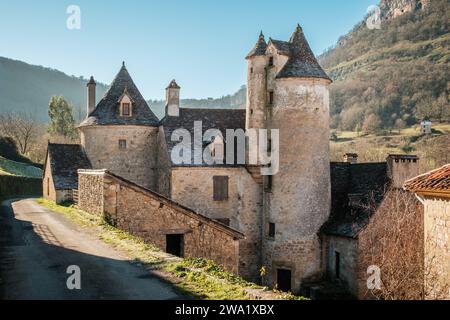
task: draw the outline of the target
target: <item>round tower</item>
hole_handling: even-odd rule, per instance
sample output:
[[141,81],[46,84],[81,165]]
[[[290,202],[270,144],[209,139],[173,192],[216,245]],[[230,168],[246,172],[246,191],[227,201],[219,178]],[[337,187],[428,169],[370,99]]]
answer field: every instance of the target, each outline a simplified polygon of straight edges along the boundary
[[123,63],[122,67],[102,99],[95,105],[95,101],[93,80],[88,83],[88,112],[87,117],[79,126],[81,144],[90,162],[93,169],[106,169],[124,178],[147,188],[155,190],[156,186],[156,140],[159,124],[159,120],[153,113],[137,88]]
[[331,197],[330,182],[329,138],[329,96],[328,87],[331,81],[318,64],[305,38],[301,26],[297,27],[289,42],[269,40],[267,54],[281,54],[284,58],[277,61],[287,61],[277,69],[272,82],[270,111],[270,117],[267,121],[268,129],[279,129],[279,172],[272,177],[268,177],[270,184],[266,186],[264,223],[265,227],[265,235],[263,243],[263,264],[266,268],[268,285],[276,285],[283,290],[299,291],[303,283],[319,279],[322,274],[321,247],[319,236],[320,229],[329,217]]
[[246,118],[246,128],[263,128],[265,125],[266,88],[266,74],[267,58],[265,54],[267,45],[261,30],[259,38],[255,46],[246,57],[248,64],[247,91]]

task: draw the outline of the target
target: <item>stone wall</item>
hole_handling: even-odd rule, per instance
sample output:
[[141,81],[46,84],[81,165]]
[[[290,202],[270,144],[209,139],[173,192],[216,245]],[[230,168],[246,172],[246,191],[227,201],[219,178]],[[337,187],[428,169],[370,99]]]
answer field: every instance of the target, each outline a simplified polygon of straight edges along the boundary
[[157,175],[157,185],[156,191],[167,198],[171,198],[171,163],[170,156],[168,153],[167,147],[164,130],[164,126],[160,126],[159,129],[157,139]]
[[425,219],[425,270],[427,274],[425,279],[426,299],[450,299],[450,198],[429,197],[427,196],[424,201]]
[[274,102],[269,128],[279,130],[279,172],[272,177],[272,190],[265,195],[264,227],[267,233],[269,223],[275,223],[275,238],[263,241],[263,261],[268,270],[267,285],[275,285],[277,280],[277,269],[290,269],[292,276],[291,287],[294,292],[299,291],[302,283],[320,279],[322,275],[322,265],[321,242],[318,236],[321,226],[328,220],[331,198],[329,148],[329,107],[328,80],[320,79],[316,80],[295,78],[297,79],[277,79],[274,83]]
[[[239,273],[239,239],[243,239],[243,234],[201,215],[162,196],[108,172],[91,170],[90,172],[84,171],[79,171],[79,189],[84,191],[80,192],[80,209],[86,210],[97,205],[91,197],[84,197],[90,192],[95,193],[99,186],[103,186],[103,214],[110,223],[121,229],[141,238],[145,241],[153,244],[162,250],[166,250],[166,236],[173,234],[183,235],[184,241],[183,247],[184,257],[199,257],[210,259],[223,266],[230,271]],[[93,175],[99,175],[103,179],[92,179]]]
[[16,176],[4,175],[0,175],[0,197],[18,196],[27,195],[34,195],[38,196],[42,194],[42,186],[43,184],[42,179]]
[[[155,190],[156,186],[156,145],[157,127],[137,126],[119,125],[121,126],[89,126],[80,128],[81,143],[85,149],[87,155],[94,169],[107,169],[116,174],[142,186],[150,189]],[[119,149],[119,140],[126,140],[126,149]]]
[[[239,267],[241,275],[250,280],[257,281],[260,267],[261,267],[261,242],[262,188],[243,167],[236,168],[214,167],[204,168],[179,167],[172,169],[172,199],[212,219],[229,219],[230,227],[240,231],[245,234],[246,238],[240,241],[240,260]],[[214,201],[213,196],[213,176],[229,176],[228,199],[224,201]]]
[[79,207],[88,212],[98,214],[102,214],[103,212],[104,197],[103,190],[103,175],[98,173],[100,171],[82,170],[78,170],[79,181],[78,198],[78,207]]
[[[357,239],[333,236],[326,236],[326,249],[327,255],[326,259],[327,277],[330,281],[343,285],[354,297],[358,297],[358,244]],[[336,276],[336,252],[338,252],[340,256],[340,274],[338,279]]]

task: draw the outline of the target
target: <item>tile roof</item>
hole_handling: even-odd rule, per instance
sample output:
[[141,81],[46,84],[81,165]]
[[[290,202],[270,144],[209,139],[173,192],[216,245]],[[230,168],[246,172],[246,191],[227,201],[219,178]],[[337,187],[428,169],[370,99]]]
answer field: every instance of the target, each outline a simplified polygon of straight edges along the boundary
[[261,30],[261,32],[257,42],[253,49],[250,51],[246,57],[246,59],[256,56],[264,56],[266,51],[267,45],[263,34]]
[[180,89],[180,86],[176,83],[175,79],[173,79],[166,88],[167,89],[172,88],[176,89]]
[[327,234],[353,238],[364,228],[373,212],[368,211],[367,207],[368,201],[375,201],[376,205],[380,203],[383,198],[385,187],[389,180],[387,174],[387,163],[362,163],[358,164],[342,163],[330,163],[331,175],[331,182],[332,200],[330,217],[321,230]]
[[[95,125],[134,125],[157,126],[159,125],[159,120],[153,113],[137,88],[127,70],[124,64],[116,76],[109,88],[94,110],[89,115],[80,125],[79,127]],[[119,107],[119,98],[123,95],[126,90],[133,102],[132,107],[132,115],[129,117],[121,117]]]
[[300,25],[297,25],[297,27],[290,39],[288,44],[279,42],[276,44],[281,47],[281,51],[284,52],[288,51],[289,59],[277,75],[277,78],[305,77],[314,78],[323,78],[331,81],[330,79],[320,66],[315,57],[307,41]]
[[[193,141],[194,125],[194,121],[202,121],[202,127],[203,133],[209,129],[216,129],[220,130],[225,139],[226,129],[241,129],[245,130],[245,121],[246,111],[243,109],[200,109],[180,108],[179,116],[167,116],[161,120],[164,130],[166,142],[169,154],[169,157],[174,146],[178,144],[179,142],[171,140],[172,133],[177,129],[183,128],[189,131]],[[176,166],[207,166],[206,163],[195,165],[193,160],[194,156],[192,147],[191,152],[192,159],[191,164],[181,164]],[[202,146],[202,150],[208,144],[208,142]]]
[[81,145],[77,144],[58,144],[48,143],[48,153],[50,161],[51,172],[56,190],[76,189],[78,186],[78,178],[77,169],[90,169],[91,165],[86,155],[83,150]]
[[407,190],[416,193],[435,193],[450,194],[450,163],[442,167],[426,173],[411,179],[405,182],[404,187]]

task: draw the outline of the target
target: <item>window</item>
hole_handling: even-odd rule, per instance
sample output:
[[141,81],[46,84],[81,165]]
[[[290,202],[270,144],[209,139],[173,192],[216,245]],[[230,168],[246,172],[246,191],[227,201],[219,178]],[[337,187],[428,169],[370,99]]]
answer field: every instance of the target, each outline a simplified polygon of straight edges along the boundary
[[269,95],[268,99],[269,101],[269,105],[272,105],[274,101],[274,93],[273,91],[269,91]]
[[275,223],[269,223],[269,232],[268,236],[271,238],[275,238]]
[[335,252],[335,275],[338,280],[340,277],[340,253],[336,251]]
[[47,178],[47,194],[49,197],[50,193],[50,178]]
[[266,177],[266,181],[265,190],[266,192],[270,192],[272,191],[273,181],[273,176],[271,175],[267,175]]
[[228,187],[229,177],[227,176],[214,176],[213,179],[213,197],[214,201],[223,201],[228,200]]
[[122,116],[131,116],[131,107],[130,103],[123,103],[122,106]]
[[271,57],[269,59],[269,67],[272,67],[274,64],[274,59],[275,58]]
[[253,68],[254,67],[250,68],[250,73],[253,74]]
[[122,139],[120,139],[119,142],[119,149],[122,150],[123,150],[127,148],[127,141]]

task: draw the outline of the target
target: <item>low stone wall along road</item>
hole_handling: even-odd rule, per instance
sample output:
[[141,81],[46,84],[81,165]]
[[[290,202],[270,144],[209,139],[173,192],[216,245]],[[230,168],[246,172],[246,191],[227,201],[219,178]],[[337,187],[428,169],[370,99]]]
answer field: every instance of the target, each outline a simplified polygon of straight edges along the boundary
[[[160,280],[157,276],[138,266],[131,264],[122,253],[98,239],[95,235],[73,224],[60,214],[51,211],[38,205],[32,198],[13,201],[4,201],[1,206],[0,219],[0,299],[176,299],[181,298],[169,283]],[[73,264],[79,267],[81,275],[80,279],[81,289],[68,289],[67,280],[74,273],[68,274],[66,269]],[[76,284],[76,280],[72,278],[70,284]]]

